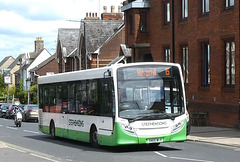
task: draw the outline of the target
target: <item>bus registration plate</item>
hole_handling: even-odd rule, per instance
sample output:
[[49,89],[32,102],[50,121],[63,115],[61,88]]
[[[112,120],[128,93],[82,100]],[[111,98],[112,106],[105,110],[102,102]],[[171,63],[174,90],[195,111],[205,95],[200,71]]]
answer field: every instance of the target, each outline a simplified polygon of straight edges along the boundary
[[147,142],[150,143],[158,143],[163,142],[163,138],[153,138],[151,139],[147,139]]

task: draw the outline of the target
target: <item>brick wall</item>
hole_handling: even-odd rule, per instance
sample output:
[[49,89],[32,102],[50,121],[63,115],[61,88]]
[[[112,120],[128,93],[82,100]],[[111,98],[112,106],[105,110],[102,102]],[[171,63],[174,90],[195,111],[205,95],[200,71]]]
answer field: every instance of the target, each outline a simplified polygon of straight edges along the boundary
[[[124,27],[112,38],[107,42],[106,42],[100,50],[99,57],[99,67],[103,67],[110,63],[110,62],[118,56],[119,56],[120,52],[120,44],[124,44],[125,42],[125,27]],[[91,64],[91,68],[97,68],[97,55],[93,55],[92,58],[93,58]]]
[[[165,24],[164,9],[165,2],[170,2],[170,10],[172,11],[172,1],[162,0],[151,0],[151,7],[149,10],[149,28],[150,49],[154,61],[164,61],[164,48],[170,48],[171,52],[171,59],[173,62],[173,49],[175,49],[175,62],[182,64],[182,46],[187,44],[189,53],[189,82],[186,86],[187,99],[190,105],[190,111],[197,110],[203,110],[207,112],[210,125],[218,125],[236,127],[240,121],[239,100],[239,7],[239,1],[235,1],[234,9],[225,9],[225,1],[219,1],[217,4],[216,1],[210,1],[209,14],[203,16],[202,13],[201,1],[188,0],[188,18],[182,21],[181,1],[174,1],[174,27],[174,38],[175,48],[173,48],[172,12],[171,13],[171,20],[169,24]],[[235,71],[236,75],[235,82],[235,87],[231,88],[227,88],[225,85],[225,41],[230,39],[234,40],[236,46],[235,53]],[[208,42],[210,46],[210,86],[206,87],[201,86],[202,72],[201,64],[202,62],[201,58],[202,52],[201,43]],[[138,13],[135,8],[125,11],[125,20],[127,31],[126,41],[127,45],[132,46],[138,42],[144,42],[148,39],[138,37],[137,32],[132,35],[130,33],[130,22],[129,15],[135,13],[135,22],[139,22]],[[135,23],[135,31],[137,31],[138,23]]]
[[54,59],[47,64],[41,68],[36,71],[36,74],[41,76],[46,75],[46,72],[52,72],[56,73],[54,74],[59,73],[58,64],[56,60],[57,59]]

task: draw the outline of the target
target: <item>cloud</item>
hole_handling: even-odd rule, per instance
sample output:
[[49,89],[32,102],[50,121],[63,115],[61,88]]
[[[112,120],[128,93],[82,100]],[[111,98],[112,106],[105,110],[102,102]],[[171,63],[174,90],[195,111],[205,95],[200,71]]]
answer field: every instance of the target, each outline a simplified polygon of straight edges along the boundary
[[38,37],[42,37],[44,41],[45,47],[47,50],[53,54],[55,51],[56,46],[57,32],[59,28],[78,28],[80,24],[76,22],[65,21],[68,20],[76,20],[78,21],[84,18],[87,12],[97,12],[99,17],[99,10],[101,14],[103,10],[103,5],[108,5],[108,12],[110,12],[110,5],[119,5],[124,0],[0,0],[0,21],[1,19],[0,28],[0,61],[5,57],[11,55],[15,58],[20,54],[26,52],[32,52],[34,49],[34,40]]

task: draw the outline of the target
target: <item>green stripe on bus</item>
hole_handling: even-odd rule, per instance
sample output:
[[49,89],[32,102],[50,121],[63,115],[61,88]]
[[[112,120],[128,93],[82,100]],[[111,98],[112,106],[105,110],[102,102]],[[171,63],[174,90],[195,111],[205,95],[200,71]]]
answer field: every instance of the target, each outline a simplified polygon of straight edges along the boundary
[[[144,144],[148,144],[147,139],[156,138],[163,138],[163,142],[167,142],[184,141],[186,140],[186,126],[187,124],[186,121],[182,129],[174,134],[165,135],[161,136],[151,136],[139,137],[135,134],[126,133],[126,132],[122,130],[121,126],[119,123],[115,123],[114,130],[114,132],[110,136],[99,134],[98,137],[100,146],[101,145],[111,146],[124,145]],[[88,132],[84,132],[72,130],[68,130],[60,128],[56,128],[56,130],[55,134],[60,137],[67,138],[84,142],[89,142],[89,136],[90,136]],[[47,126],[39,126],[39,130],[44,133],[49,134],[49,127]]]

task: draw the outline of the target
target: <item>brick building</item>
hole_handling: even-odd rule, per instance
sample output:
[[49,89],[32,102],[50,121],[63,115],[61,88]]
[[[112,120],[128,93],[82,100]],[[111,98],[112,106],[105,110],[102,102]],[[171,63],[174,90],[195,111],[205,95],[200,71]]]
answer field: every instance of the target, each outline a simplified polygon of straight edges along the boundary
[[37,66],[30,70],[31,76],[32,74],[33,82],[36,82],[37,81],[37,77],[39,76],[50,75],[59,73],[59,69],[57,68],[59,68],[58,63],[56,59],[56,57],[57,56],[53,55],[41,63]]
[[239,32],[240,28],[239,23],[239,1],[229,0],[212,1],[206,0],[174,0],[128,0],[124,2],[122,9],[125,15],[126,37],[126,45],[132,49],[132,62],[151,61],[155,61],[174,62],[182,65],[188,102],[190,107],[189,111],[203,111],[208,113],[208,124],[217,126],[240,127],[240,110],[239,105],[240,93],[239,83],[240,77],[239,64]]
[[123,18],[123,13],[121,13],[121,7],[118,7],[118,12],[115,12],[115,7],[111,5],[111,12],[107,12],[107,7],[104,7],[104,11],[101,16],[101,20],[96,13],[86,13],[86,17],[80,21],[80,29],[59,29],[58,34],[58,41],[57,45],[56,56],[59,66],[59,73],[95,68],[102,67],[107,65],[122,53],[122,49],[120,44],[125,44],[125,28]]
[[120,54],[121,50],[120,45],[125,43],[125,28],[123,18],[123,14],[120,7],[118,8],[118,12],[115,12],[115,7],[111,5],[111,12],[107,12],[107,8],[108,7],[104,6],[104,10],[101,15],[101,19],[97,18],[97,14],[91,13],[86,13],[86,17],[81,23],[80,31],[82,31],[80,34],[80,43],[79,50],[80,48],[79,54],[81,58],[81,69],[88,69],[102,67],[107,65]]

